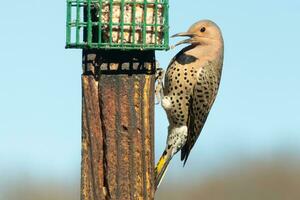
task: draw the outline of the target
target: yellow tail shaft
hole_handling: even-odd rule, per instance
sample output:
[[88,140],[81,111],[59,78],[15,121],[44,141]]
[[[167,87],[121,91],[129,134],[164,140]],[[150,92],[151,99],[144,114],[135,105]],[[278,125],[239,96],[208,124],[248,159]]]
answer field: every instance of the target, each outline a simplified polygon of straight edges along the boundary
[[157,189],[161,181],[164,176],[167,169],[170,161],[171,159],[170,153],[169,155],[165,150],[163,154],[160,158],[156,166],[155,171],[155,189]]

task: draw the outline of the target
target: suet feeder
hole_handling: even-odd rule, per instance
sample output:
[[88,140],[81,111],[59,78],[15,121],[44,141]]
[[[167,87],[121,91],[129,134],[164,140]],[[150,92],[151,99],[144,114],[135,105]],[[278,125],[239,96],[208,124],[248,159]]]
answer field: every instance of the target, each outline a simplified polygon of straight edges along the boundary
[[169,49],[169,40],[168,9],[169,7],[168,0],[67,0],[67,23],[66,48],[99,49],[110,49],[133,50],[165,50]]

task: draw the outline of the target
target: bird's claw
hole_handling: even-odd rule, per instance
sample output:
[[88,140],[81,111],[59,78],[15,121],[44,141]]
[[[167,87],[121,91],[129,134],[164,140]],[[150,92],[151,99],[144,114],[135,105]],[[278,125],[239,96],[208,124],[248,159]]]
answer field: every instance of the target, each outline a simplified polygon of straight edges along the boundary
[[[163,97],[163,83],[164,71],[163,69],[158,67],[156,71],[155,78],[156,84],[155,89],[156,103],[155,103],[156,105],[159,104]],[[156,65],[159,66],[158,62],[156,62]]]

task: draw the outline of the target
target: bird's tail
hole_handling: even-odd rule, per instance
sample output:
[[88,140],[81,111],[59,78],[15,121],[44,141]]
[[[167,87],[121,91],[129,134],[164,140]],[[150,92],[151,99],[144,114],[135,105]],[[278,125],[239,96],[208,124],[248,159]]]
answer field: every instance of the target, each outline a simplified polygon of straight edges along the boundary
[[156,166],[155,171],[155,189],[157,189],[158,188],[161,181],[164,176],[167,169],[170,161],[172,157],[170,153],[165,150],[159,160]]

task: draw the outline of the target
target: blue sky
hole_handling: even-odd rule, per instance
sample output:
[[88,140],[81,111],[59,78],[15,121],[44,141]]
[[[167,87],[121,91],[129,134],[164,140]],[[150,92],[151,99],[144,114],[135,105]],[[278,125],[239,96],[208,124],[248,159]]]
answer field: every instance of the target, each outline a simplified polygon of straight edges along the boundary
[[[300,95],[299,91],[300,81],[300,66],[299,62],[300,30],[299,22],[300,16],[300,2],[295,0],[279,1],[201,1],[197,0],[175,1],[170,0],[170,34],[184,31],[193,23],[201,19],[210,19],[216,22],[222,30],[225,43],[225,56],[222,80],[219,94],[201,136],[193,150],[184,170],[177,156],[171,164],[170,173],[183,177],[192,172],[212,173],[216,169],[233,163],[237,165],[245,158],[259,157],[267,159],[276,157],[280,152],[299,154],[300,150]],[[65,50],[65,2],[57,0],[49,1],[33,0],[29,3],[25,1],[3,2],[0,9],[1,43],[0,88],[0,174],[13,174],[25,172],[33,175],[44,176],[62,175],[70,178],[79,173],[80,165],[81,115],[81,85],[80,81],[81,69],[81,50]],[[164,147],[167,130],[166,116],[160,107],[156,105],[156,158],[160,155]],[[168,52],[157,52],[157,57],[162,67],[166,68],[170,60],[182,46]],[[170,39],[171,44],[175,43],[176,39]]]

